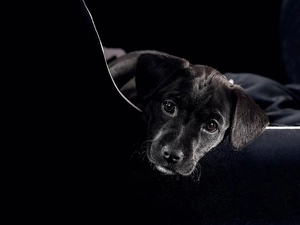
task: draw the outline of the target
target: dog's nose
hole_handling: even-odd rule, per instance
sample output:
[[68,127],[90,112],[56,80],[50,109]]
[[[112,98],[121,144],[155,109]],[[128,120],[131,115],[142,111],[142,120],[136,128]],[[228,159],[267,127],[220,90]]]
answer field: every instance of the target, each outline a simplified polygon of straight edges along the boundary
[[164,160],[168,162],[169,163],[170,163],[174,164],[181,160],[183,157],[183,153],[180,151],[171,151],[167,148],[164,148],[163,151],[163,156]]

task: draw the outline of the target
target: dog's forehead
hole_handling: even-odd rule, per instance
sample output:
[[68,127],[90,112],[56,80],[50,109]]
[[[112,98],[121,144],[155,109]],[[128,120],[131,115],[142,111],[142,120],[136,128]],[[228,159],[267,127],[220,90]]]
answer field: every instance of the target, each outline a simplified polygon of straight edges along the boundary
[[[205,103],[213,104],[215,102],[219,102],[226,98],[226,97],[230,88],[228,87],[233,85],[226,79],[226,77],[216,70],[211,67],[202,65],[191,65],[191,66],[182,70],[176,74],[176,79],[174,79],[158,91],[158,94],[163,98],[171,98],[177,96],[189,102],[193,105],[195,104],[191,102],[198,102],[196,105],[198,106],[205,105]],[[220,100],[212,101],[216,98]]]

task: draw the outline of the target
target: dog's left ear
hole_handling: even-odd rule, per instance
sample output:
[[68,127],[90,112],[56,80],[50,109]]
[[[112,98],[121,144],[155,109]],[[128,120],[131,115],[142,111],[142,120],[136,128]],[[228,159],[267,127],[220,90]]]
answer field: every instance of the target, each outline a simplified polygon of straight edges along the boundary
[[233,93],[236,98],[236,102],[233,117],[231,123],[230,138],[231,144],[233,149],[238,150],[246,146],[260,135],[265,129],[269,125],[269,121],[267,115],[241,87],[235,84],[232,89]]

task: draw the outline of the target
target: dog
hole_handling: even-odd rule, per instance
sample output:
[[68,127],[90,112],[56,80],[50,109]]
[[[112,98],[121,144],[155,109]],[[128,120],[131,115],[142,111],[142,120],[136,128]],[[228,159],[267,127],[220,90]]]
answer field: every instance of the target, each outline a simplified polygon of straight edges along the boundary
[[217,146],[228,136],[233,150],[240,150],[253,141],[262,133],[269,124],[267,115],[244,90],[241,86],[236,85],[229,81],[217,70],[207,65],[193,64],[184,58],[153,50],[142,50],[128,53],[118,58],[109,64],[111,74],[121,92],[128,93],[127,97],[142,111],[144,120],[147,125],[147,136],[148,140],[147,157],[157,170],[164,174],[188,176],[192,174],[201,158]]

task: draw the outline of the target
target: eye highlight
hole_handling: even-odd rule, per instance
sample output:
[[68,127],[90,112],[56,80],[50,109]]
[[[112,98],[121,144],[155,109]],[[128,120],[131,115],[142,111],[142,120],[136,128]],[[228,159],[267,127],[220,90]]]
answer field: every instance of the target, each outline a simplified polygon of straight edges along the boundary
[[165,112],[171,115],[175,115],[175,114],[177,111],[176,105],[173,101],[169,100],[165,100],[162,104],[162,107]]
[[218,126],[217,122],[213,120],[209,120],[204,126],[203,128],[207,131],[211,133],[215,132],[216,130],[217,132]]

